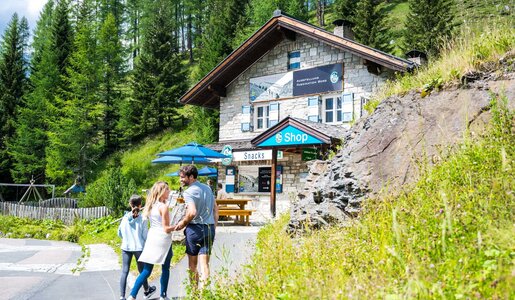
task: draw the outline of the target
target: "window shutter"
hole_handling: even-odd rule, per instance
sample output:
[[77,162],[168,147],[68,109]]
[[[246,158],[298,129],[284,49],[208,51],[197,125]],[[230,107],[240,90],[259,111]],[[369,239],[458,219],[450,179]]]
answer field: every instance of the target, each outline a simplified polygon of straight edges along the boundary
[[288,53],[288,69],[290,70],[299,69],[300,67],[300,51],[293,51]]
[[269,104],[269,126],[267,127],[271,127],[273,126],[279,122],[279,104],[278,102],[274,102]]
[[354,111],[354,107],[353,103],[354,97],[353,93],[345,93],[341,95],[343,99],[342,108],[342,121],[345,123],[351,122],[353,119]]
[[307,98],[308,102],[307,107],[308,105],[308,114],[307,118],[309,121],[316,122],[321,122],[320,114],[321,102],[320,98],[318,96],[316,97],[309,97]]
[[243,132],[247,132],[252,131],[252,124],[251,122],[252,118],[251,119],[252,111],[252,106],[248,105],[244,105],[243,107],[242,105],[242,109],[241,122],[240,120],[241,126],[241,131]]

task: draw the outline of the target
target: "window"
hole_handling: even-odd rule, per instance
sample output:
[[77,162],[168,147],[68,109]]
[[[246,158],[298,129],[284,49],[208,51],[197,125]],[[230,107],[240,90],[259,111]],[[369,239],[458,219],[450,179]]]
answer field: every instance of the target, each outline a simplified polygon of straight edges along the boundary
[[269,127],[269,106],[270,105],[266,104],[265,105],[257,106],[256,104],[255,111],[255,128],[256,130],[260,130],[265,129]]
[[300,67],[300,51],[293,51],[288,53],[288,70],[292,70],[299,69]]
[[343,101],[341,96],[328,96],[324,98],[323,99],[323,118],[324,116],[323,122],[326,123],[334,123],[332,124],[340,123],[343,121],[342,106],[342,101]]

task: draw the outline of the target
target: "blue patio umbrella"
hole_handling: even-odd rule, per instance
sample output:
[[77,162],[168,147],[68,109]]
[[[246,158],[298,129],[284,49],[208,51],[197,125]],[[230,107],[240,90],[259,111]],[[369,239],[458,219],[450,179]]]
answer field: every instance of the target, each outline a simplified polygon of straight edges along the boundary
[[[192,158],[190,157],[169,156],[162,156],[158,158],[153,160],[152,159],[152,163],[161,163],[174,164],[178,164],[187,163],[188,164],[192,162]],[[208,164],[213,163],[213,162],[206,158],[195,158],[194,161],[197,164]]]
[[216,158],[227,158],[227,156],[216,151],[206,147],[200,144],[194,143],[189,143],[184,146],[163,152],[159,153],[158,156],[173,156],[182,157],[186,161],[190,161],[194,163],[199,161],[199,159]]
[[[213,168],[206,166],[198,170],[198,175],[201,176],[217,176],[218,173],[216,168]],[[178,171],[168,174],[165,175],[167,176],[179,176]]]

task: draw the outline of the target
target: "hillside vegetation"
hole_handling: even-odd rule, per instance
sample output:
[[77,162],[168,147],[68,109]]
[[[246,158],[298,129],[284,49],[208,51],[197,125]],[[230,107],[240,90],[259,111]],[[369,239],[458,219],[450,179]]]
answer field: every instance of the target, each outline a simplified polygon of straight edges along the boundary
[[[515,114],[506,107],[508,100],[505,96],[492,95],[491,103],[492,121],[486,133],[477,140],[467,136],[461,146],[434,168],[420,167],[426,170],[418,183],[404,187],[404,192],[366,201],[359,218],[344,226],[310,232],[302,237],[291,237],[284,231],[290,217],[285,215],[259,232],[255,255],[243,276],[235,283],[227,284],[223,279],[215,282],[214,289],[197,296],[203,299],[472,299],[513,299],[515,282],[515,198],[513,191],[515,184],[514,170],[515,166]],[[402,93],[411,89],[419,89],[428,93],[435,89],[459,83],[460,76],[469,71],[484,72],[494,76],[503,72],[495,68],[505,68],[504,72],[513,72],[514,57],[506,53],[515,48],[514,28],[495,28],[459,41],[433,66],[393,82],[383,94]],[[425,84],[435,82],[430,89]],[[502,56],[504,64],[498,63]]]
[[513,52],[510,53],[515,47],[515,29],[508,23],[501,22],[480,31],[466,30],[460,37],[449,43],[443,53],[441,58],[427,65],[422,67],[413,74],[407,74],[389,82],[374,96],[370,104],[370,112],[376,107],[380,100],[395,94],[402,94],[415,89],[421,92],[423,96],[447,86],[461,84],[462,77],[467,74],[471,74],[479,72],[489,73],[493,73],[500,68],[501,58],[505,61],[513,60]]
[[311,232],[301,238],[292,238],[284,232],[289,216],[284,216],[276,222],[267,226],[259,234],[256,252],[252,262],[241,281],[229,286],[217,283],[214,292],[206,292],[202,297],[208,299],[446,299],[512,299],[515,295],[513,288],[515,281],[515,234],[513,221],[515,216],[514,178],[515,156],[514,114],[505,108],[506,98],[492,99],[493,121],[489,133],[478,141],[468,139],[455,154],[425,174],[417,184],[406,188],[403,194],[367,201],[360,217],[347,226]]

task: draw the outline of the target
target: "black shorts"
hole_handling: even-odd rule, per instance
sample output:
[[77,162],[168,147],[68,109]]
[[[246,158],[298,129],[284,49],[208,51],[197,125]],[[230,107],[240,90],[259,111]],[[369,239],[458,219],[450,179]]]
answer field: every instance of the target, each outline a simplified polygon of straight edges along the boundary
[[186,242],[186,253],[189,255],[196,256],[200,254],[205,254],[210,255],[215,235],[215,226],[212,224],[188,224],[185,230]]

